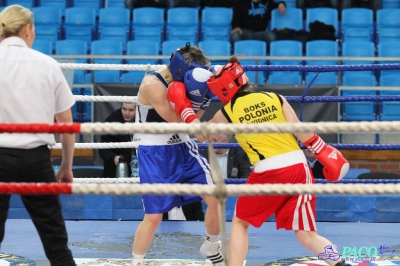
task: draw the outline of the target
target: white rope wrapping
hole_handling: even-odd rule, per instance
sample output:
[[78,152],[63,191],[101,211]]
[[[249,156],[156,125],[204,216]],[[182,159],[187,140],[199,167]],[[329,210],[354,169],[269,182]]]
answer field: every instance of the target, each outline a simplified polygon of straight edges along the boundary
[[166,67],[166,65],[159,65],[141,64],[137,64],[133,65],[129,64],[97,64],[77,63],[60,63],[60,67],[63,69],[69,69],[90,70],[117,70],[130,71],[132,70],[143,71],[158,70]]
[[101,96],[81,95],[74,95],[74,97],[76,101],[89,102],[132,102],[136,103],[137,101],[137,96]]
[[[75,143],[75,149],[109,149],[128,148],[137,148],[139,144],[139,142],[135,141],[137,142],[125,142],[105,143]],[[62,149],[62,147],[61,143],[56,143],[55,145],[50,148],[54,149]]]
[[180,123],[93,123],[85,123],[81,124],[81,134],[112,134],[149,133],[153,134],[172,133],[180,133],[197,134],[201,132],[206,132],[210,134],[223,133],[229,133],[233,134],[242,133],[304,133],[313,132],[320,133],[361,132],[400,132],[400,122],[396,121],[380,122],[377,121],[373,122],[361,122],[357,123],[351,122],[322,122],[314,123],[310,122],[296,123],[272,123],[250,124],[225,124],[195,123],[188,124]]
[[85,184],[112,184],[119,183],[130,184],[139,183],[139,178],[74,178],[74,183]]
[[213,195],[217,197],[221,197],[243,195],[263,195],[267,194],[274,195],[320,194],[345,194],[362,195],[385,194],[400,194],[400,184],[381,184],[377,185],[371,184],[284,184],[247,185],[249,184],[233,185],[229,184],[224,186],[226,194],[222,192],[220,187],[213,185],[185,184],[118,184],[86,184],[73,182],[72,187],[72,194],[79,194],[114,195],[140,195],[144,194],[161,195]]

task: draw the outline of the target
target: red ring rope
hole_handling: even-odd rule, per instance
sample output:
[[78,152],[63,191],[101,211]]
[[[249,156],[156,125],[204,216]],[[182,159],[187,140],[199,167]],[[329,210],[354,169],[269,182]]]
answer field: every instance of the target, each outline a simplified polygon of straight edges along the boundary
[[0,124],[0,133],[80,133],[81,129],[81,123],[57,123],[55,124]]
[[33,194],[55,195],[62,194],[72,194],[72,183],[0,183],[0,194],[26,194],[24,195]]

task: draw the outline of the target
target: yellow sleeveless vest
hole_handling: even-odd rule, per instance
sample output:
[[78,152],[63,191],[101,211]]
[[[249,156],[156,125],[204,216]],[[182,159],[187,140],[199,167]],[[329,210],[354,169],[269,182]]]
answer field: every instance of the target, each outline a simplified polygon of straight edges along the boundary
[[[286,121],[283,112],[281,99],[276,93],[258,92],[240,92],[221,110],[229,122],[236,124],[265,123],[285,123]],[[291,133],[270,133],[250,134],[245,133],[241,134],[236,134],[235,137],[239,144],[247,154],[252,165],[262,160],[270,157],[301,149],[300,148],[295,138]]]

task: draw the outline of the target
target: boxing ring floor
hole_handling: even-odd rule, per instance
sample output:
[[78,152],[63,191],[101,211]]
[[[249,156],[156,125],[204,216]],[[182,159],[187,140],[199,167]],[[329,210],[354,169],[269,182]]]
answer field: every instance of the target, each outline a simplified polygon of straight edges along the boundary
[[[133,235],[140,221],[109,221],[89,220],[75,221],[67,220],[66,222],[69,238],[69,246],[73,253],[78,265],[102,265],[106,266],[119,265],[129,265],[129,259],[131,255]],[[391,255],[400,256],[400,223],[332,223],[322,222],[317,224],[319,234],[328,238],[338,247],[339,254],[343,251],[344,246],[354,247],[358,248],[385,245],[396,251]],[[203,241],[204,235],[204,226],[202,222],[182,221],[163,221],[157,231],[150,249],[146,256],[147,259],[187,259],[187,265],[201,265],[189,261],[189,259],[197,261],[203,259],[199,253],[199,248]],[[290,265],[294,263],[285,263],[280,260],[292,258],[301,258],[314,255],[300,245],[292,231],[275,230],[275,222],[266,222],[259,230],[250,226],[249,235],[249,250],[246,265],[252,266],[271,265]],[[1,247],[1,253],[11,254],[27,258],[35,261],[37,266],[49,266],[44,254],[40,240],[30,219],[9,219],[6,224],[6,235]],[[93,264],[86,262],[88,258],[93,259],[116,259],[115,262]],[[164,262],[160,264],[150,264],[153,265],[179,265],[173,263],[169,264]],[[389,262],[375,265],[396,265]],[[228,233],[230,228],[230,222],[226,222]]]

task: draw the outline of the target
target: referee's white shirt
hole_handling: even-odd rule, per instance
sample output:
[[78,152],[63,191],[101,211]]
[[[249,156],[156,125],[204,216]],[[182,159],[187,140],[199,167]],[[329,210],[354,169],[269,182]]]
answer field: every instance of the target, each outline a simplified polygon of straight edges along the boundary
[[[72,107],[75,102],[74,98],[66,80],[57,61],[50,57],[28,47],[24,41],[18,37],[10,37],[3,40],[0,45],[0,123],[43,123],[50,124],[54,123],[54,115],[65,111]],[[34,148],[43,145],[54,145],[55,141],[54,134],[39,134],[16,133],[12,134],[0,134],[0,147],[21,148]]]

